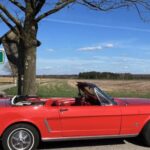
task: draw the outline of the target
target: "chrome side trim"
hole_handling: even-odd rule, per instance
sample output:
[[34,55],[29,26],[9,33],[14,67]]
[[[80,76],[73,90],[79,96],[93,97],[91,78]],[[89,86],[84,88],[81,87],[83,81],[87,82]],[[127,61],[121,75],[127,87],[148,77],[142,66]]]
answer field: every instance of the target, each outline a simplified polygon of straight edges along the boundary
[[48,119],[44,119],[44,123],[49,133],[50,133],[52,129],[51,129],[47,120]]
[[51,138],[42,138],[42,141],[65,141],[74,140],[78,140],[93,139],[103,139],[116,138],[120,138],[135,137],[139,135],[137,134],[126,134],[124,135],[110,135],[96,136],[85,136],[71,137],[65,137]]

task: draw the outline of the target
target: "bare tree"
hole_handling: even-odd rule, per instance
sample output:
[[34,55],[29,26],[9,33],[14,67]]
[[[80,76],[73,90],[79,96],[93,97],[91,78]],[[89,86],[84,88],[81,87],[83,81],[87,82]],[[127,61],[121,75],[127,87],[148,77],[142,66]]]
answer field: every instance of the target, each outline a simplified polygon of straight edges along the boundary
[[[28,95],[30,94],[35,95],[36,91],[35,89],[36,85],[35,81],[36,77],[36,49],[40,44],[40,43],[37,39],[38,26],[39,22],[48,16],[59,11],[64,8],[71,5],[72,4],[79,4],[90,8],[90,9],[102,11],[107,11],[124,7],[127,8],[132,7],[136,9],[140,17],[143,19],[143,13],[142,15],[143,10],[148,10],[146,11],[150,12],[150,1],[148,0],[56,0],[52,1],[46,0],[1,0],[0,3],[0,19],[10,28],[11,32],[13,32],[17,38],[11,39],[11,42],[15,43],[17,47],[17,56],[13,53],[8,53],[9,57],[9,61],[13,64],[17,66],[19,74],[24,77],[23,84],[23,90],[22,88],[19,94],[23,94]],[[14,10],[18,10],[20,11],[16,16],[16,11],[12,14],[9,8],[12,5],[17,8]],[[9,37],[4,39],[3,43],[9,43],[7,42],[10,41]],[[43,11],[47,8],[48,8],[47,11]],[[8,44],[4,47],[10,46]],[[4,50],[9,51],[7,48]],[[2,43],[2,38],[1,41]]]
[[18,75],[18,92],[17,92],[20,96],[22,93],[23,89],[23,85],[22,81],[23,77],[23,60],[20,56],[19,58],[19,46],[18,44],[19,38],[15,32],[14,33],[14,29],[11,29],[10,31],[5,34],[1,37],[0,42],[3,43],[3,46],[5,50],[7,58],[8,58],[8,61],[12,71],[13,72]]
[[12,68],[9,63],[10,62],[6,62],[3,67],[3,70],[9,74],[9,76],[10,74],[12,78],[13,76],[13,83],[17,82],[15,80],[15,76],[16,78],[17,74],[16,70],[12,70]]

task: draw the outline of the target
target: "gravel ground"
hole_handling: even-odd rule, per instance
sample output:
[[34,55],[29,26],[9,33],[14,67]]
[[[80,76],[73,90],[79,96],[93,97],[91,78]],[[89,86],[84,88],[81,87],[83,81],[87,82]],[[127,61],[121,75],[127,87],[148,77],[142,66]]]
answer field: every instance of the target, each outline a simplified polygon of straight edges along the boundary
[[140,140],[138,139],[133,138],[129,139],[125,139],[127,140],[121,139],[97,140],[76,141],[70,141],[60,142],[56,142],[42,143],[40,146],[39,150],[149,150],[149,148],[142,145]]

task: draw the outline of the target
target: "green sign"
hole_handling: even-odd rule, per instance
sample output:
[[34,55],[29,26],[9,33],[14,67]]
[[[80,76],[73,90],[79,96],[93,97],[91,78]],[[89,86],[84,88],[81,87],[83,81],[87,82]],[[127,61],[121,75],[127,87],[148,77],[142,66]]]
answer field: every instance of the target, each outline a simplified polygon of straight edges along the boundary
[[4,51],[0,51],[0,64],[3,63],[4,63]]

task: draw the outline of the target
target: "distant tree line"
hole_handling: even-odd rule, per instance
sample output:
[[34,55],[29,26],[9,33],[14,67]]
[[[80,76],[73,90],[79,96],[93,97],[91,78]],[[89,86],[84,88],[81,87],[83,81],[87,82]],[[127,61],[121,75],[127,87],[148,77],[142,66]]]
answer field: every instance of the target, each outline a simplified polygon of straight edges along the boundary
[[[67,75],[63,74],[65,75],[38,75],[35,77],[40,78],[49,78],[64,79],[106,79],[110,80],[108,79],[115,80],[125,80],[140,79],[150,79],[150,74],[138,74],[124,73],[120,73],[104,72],[100,72],[92,71],[90,72],[82,72],[77,75],[78,74]],[[11,74],[9,75],[0,75],[0,77],[16,77],[16,76]]]
[[72,75],[38,75],[35,77],[40,78],[50,78],[63,79],[77,79],[78,77],[79,76],[74,74]]
[[150,74],[138,74],[124,73],[120,73],[104,72],[100,72],[92,71],[90,72],[83,72],[79,73],[79,74],[78,78],[81,79],[106,79],[121,80],[125,80],[140,79],[150,79]]
[[[74,75],[36,75],[36,78],[50,78],[63,79],[78,79],[78,75],[76,74],[72,74]],[[0,75],[0,77],[17,77],[15,74],[14,76],[11,74],[7,75]]]

